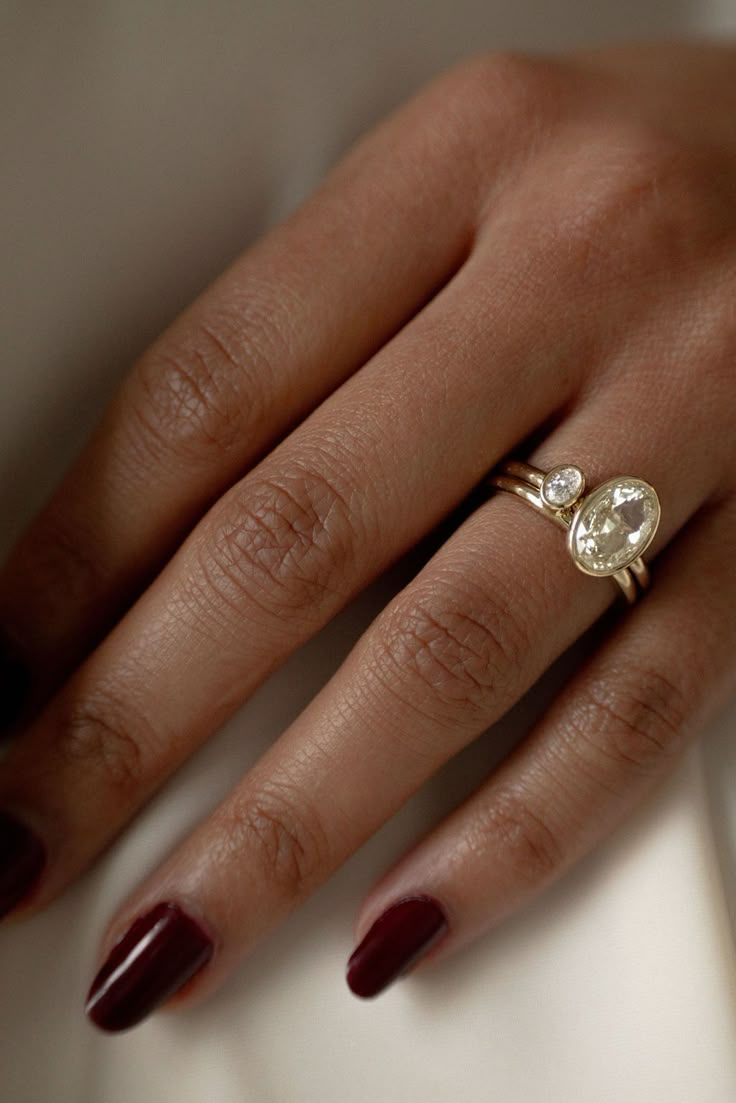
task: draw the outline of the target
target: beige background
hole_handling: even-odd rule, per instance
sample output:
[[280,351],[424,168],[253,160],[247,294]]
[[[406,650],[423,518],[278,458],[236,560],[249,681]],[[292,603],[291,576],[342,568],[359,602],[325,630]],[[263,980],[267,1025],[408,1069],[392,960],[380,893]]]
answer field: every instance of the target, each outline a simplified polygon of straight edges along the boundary
[[[488,763],[521,735],[573,655],[499,728],[452,763],[256,954],[208,1005],[181,1016],[158,1016],[129,1034],[109,1039],[93,1031],[80,1013],[98,937],[117,902],[220,797],[329,676],[359,632],[419,563],[422,550],[384,577],[282,669],[150,806],[91,873],[44,916],[0,934],[0,1097],[4,1103],[236,1103],[720,1103],[736,1099],[736,795],[736,704],[689,755],[671,782],[603,849],[529,909],[455,959],[366,1003],[351,997],[343,978],[357,905],[380,871],[476,784]],[[370,0],[304,0],[32,3],[0,3],[0,306],[4,349],[0,366],[0,540],[5,547],[54,483],[131,359],[232,256],[308,192],[351,138],[448,63],[478,48],[551,46],[661,32],[736,32],[735,0],[495,0]]]

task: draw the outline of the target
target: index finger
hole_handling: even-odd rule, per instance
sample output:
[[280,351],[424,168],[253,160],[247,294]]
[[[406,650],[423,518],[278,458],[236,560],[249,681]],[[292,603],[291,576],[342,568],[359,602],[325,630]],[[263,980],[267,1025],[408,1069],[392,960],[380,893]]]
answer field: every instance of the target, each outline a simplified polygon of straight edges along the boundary
[[460,79],[454,74],[438,80],[358,144],[299,209],[240,257],[141,357],[103,417],[94,436],[45,509],[25,533],[0,574],[0,692],[0,727],[14,723],[29,697],[45,698],[92,648],[167,559],[210,504],[344,379],[357,370],[458,268],[470,247],[478,206],[477,168],[466,127],[457,127]]

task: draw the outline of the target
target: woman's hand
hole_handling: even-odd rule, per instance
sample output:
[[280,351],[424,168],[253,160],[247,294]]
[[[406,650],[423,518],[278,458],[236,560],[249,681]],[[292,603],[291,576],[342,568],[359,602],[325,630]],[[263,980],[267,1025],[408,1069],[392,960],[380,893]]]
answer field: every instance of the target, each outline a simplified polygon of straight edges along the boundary
[[[478,936],[533,896],[591,848],[668,772],[735,681],[736,608],[736,49],[672,43],[580,52],[565,59],[491,54],[474,57],[440,78],[354,147],[310,199],[234,264],[137,362],[81,458],[12,554],[0,578],[0,621],[9,642],[3,683],[5,707],[27,721],[0,771],[1,910],[27,914],[44,907],[88,867],[163,782],[291,653],[464,499],[498,461],[535,433],[534,465],[576,462],[594,485],[618,473],[640,476],[657,487],[662,504],[652,591],[615,628],[524,742],[476,792],[386,875],[361,908],[348,980],[355,993],[372,995],[426,953],[436,960]],[[106,1030],[129,1027],[191,980],[176,1005],[207,995],[282,917],[299,904],[451,757],[499,718],[617,596],[614,584],[576,571],[559,531],[509,495],[496,494],[470,515],[370,626],[332,678],[226,799],[128,900],[109,928],[87,1011]]]

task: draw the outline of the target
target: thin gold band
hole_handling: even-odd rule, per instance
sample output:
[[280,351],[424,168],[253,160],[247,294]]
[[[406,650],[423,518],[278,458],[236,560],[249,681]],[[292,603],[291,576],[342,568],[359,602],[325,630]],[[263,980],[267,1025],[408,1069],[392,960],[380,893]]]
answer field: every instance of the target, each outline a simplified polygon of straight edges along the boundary
[[[541,489],[547,473],[522,461],[509,460],[503,463],[488,476],[488,482],[495,488],[512,493],[521,498],[549,520],[567,532],[570,528],[574,514],[573,509],[564,508],[552,509],[542,498]],[[633,604],[641,592],[649,585],[650,577],[649,570],[640,555],[624,567],[610,574],[620,588],[628,603]]]

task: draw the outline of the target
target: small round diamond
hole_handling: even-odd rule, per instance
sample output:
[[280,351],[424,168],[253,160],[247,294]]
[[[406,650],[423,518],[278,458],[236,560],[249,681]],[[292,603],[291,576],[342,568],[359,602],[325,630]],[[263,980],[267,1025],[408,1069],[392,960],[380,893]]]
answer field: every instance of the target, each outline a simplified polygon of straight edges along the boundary
[[541,494],[543,502],[554,509],[560,509],[570,506],[579,498],[583,491],[585,483],[582,471],[574,465],[562,465],[549,471],[543,481],[541,488]]

